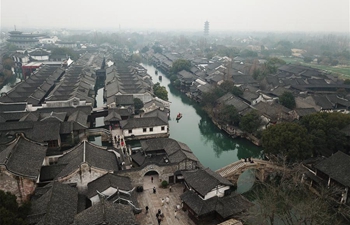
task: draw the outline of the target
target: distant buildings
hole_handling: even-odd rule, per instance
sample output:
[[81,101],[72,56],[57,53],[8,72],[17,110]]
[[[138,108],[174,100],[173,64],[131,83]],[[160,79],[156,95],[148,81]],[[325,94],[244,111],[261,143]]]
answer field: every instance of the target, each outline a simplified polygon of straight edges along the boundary
[[39,42],[38,38],[42,35],[36,34],[29,34],[20,32],[21,31],[14,31],[9,32],[9,37],[6,41],[20,48],[24,49],[33,47],[40,43]]
[[204,24],[204,35],[207,36],[209,35],[209,23],[207,20]]

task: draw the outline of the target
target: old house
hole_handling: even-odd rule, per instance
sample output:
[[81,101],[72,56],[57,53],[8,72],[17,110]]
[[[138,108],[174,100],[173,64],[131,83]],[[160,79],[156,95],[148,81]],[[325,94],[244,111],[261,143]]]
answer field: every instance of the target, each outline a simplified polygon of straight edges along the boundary
[[[59,158],[56,165],[65,165],[60,172],[56,175],[55,180],[60,182],[69,184],[70,183],[76,184],[79,191],[83,192],[87,190],[87,184],[90,182],[107,173],[112,173],[118,170],[118,163],[116,154],[112,151],[107,151],[106,147],[97,146],[85,140],[73,148],[65,152],[64,155]],[[57,169],[56,167],[52,169]]]
[[56,224],[72,224],[74,220],[74,216],[77,214],[78,208],[78,192],[76,188],[68,185],[57,182],[53,182],[43,187],[38,187],[32,197],[31,202],[31,210],[27,218],[29,224],[39,224],[43,225]]
[[97,204],[100,200],[101,195],[106,197],[108,201],[113,202],[117,200],[120,203],[128,204],[130,201],[131,205],[138,205],[136,200],[137,196],[135,194],[134,189],[131,183],[131,179],[128,177],[120,176],[112,173],[108,173],[104,175],[89,183],[88,184],[88,188],[87,197],[91,200],[92,205]]
[[1,176],[0,189],[9,192],[17,196],[17,201],[22,202],[29,200],[30,195],[32,195],[36,187],[36,183],[39,181],[41,165],[43,165],[48,145],[28,139],[24,134],[17,134],[15,139],[5,144],[0,144],[0,166]]
[[197,78],[194,74],[191,73],[184,70],[178,72],[177,76],[181,83],[181,90],[187,92],[189,91],[192,84]]
[[141,116],[137,116],[120,121],[120,127],[122,130],[123,136],[128,139],[144,139],[154,137],[169,137],[168,128],[168,116],[166,112],[159,110],[155,110],[150,112],[146,113]]
[[110,202],[106,201],[102,201],[81,212],[75,216],[73,225],[80,225],[103,224],[108,224],[129,225],[136,225],[137,223],[131,206],[120,204],[114,204]]
[[158,173],[162,179],[166,180],[171,183],[182,181],[183,178],[180,171],[187,170],[192,170],[197,168],[201,168],[201,164],[197,158],[186,144],[182,143],[170,138],[159,138],[157,139],[150,139],[141,141],[141,150],[131,155],[133,161],[140,167],[151,166],[152,168],[157,166],[159,169]]
[[233,185],[232,183],[218,174],[208,168],[206,169],[201,169],[190,171],[186,171],[182,172],[185,182],[186,190],[180,197],[183,202],[183,207],[188,210],[189,217],[197,224],[201,224],[206,221],[212,221],[214,217],[218,223],[238,215],[254,205],[242,196],[237,194],[231,194]]
[[350,179],[349,175],[350,171],[350,156],[340,151],[339,151],[334,154],[328,158],[318,162],[310,169],[311,173],[308,178],[311,178],[310,186],[318,190],[326,185],[328,188],[332,189],[333,196],[339,203],[344,204],[350,205],[349,191],[350,185]]

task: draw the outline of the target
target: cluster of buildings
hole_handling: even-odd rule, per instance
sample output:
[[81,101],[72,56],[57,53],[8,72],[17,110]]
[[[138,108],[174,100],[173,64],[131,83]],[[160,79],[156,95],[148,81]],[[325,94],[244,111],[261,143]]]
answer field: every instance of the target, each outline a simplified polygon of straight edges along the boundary
[[[238,96],[228,93],[216,100],[216,106],[212,111],[219,111],[222,105],[231,105],[235,107],[240,115],[243,116],[254,110],[260,115],[262,123],[262,129],[277,123],[299,120],[304,116],[318,112],[334,112],[349,113],[350,99],[350,86],[342,80],[324,71],[306,66],[293,64],[276,65],[276,72],[265,76],[260,80],[253,79],[252,70],[264,68],[267,60],[237,57],[231,58],[215,56],[211,59],[204,58],[202,53],[195,48],[176,48],[172,42],[162,45],[164,53],[154,53],[150,50],[142,55],[165,73],[171,73],[169,66],[180,58],[190,61],[192,66],[188,72],[184,70],[175,74],[180,83],[179,88],[191,98],[199,102],[202,101],[202,95],[209,92],[226,81],[232,81],[236,87],[241,88],[242,94]],[[340,151],[326,158],[304,164],[306,171],[302,179],[311,189],[321,192],[326,187],[330,188],[333,192],[332,196],[336,202],[343,205],[344,215],[349,215],[350,210],[348,206],[350,201],[348,196],[349,184],[346,173],[349,173],[349,155]],[[292,109],[287,108],[280,104],[279,99],[285,92],[291,93],[295,99],[296,106]],[[235,127],[224,130],[230,134],[237,135],[239,131]],[[349,137],[348,125],[343,131]]]
[[[223,105],[233,105],[242,116],[254,110],[260,114],[264,122],[264,127],[283,121],[291,121],[300,119],[303,116],[320,111],[349,113],[350,97],[348,93],[350,89],[350,85],[344,84],[343,80],[337,78],[330,74],[315,68],[295,64],[275,65],[277,69],[275,74],[268,74],[261,80],[257,80],[253,78],[252,74],[254,70],[262,69],[268,61],[261,59],[243,58],[238,56],[234,58],[222,57],[216,56],[209,60],[196,48],[183,49],[181,48],[176,49],[172,44],[163,44],[163,53],[154,53],[150,50],[142,55],[165,73],[169,73],[172,63],[179,59],[184,59],[191,62],[191,68],[187,71],[179,71],[176,75],[180,85],[180,89],[193,99],[199,102],[202,100],[203,93],[207,93],[219,86],[226,81],[232,81],[236,87],[240,88],[243,94],[238,96],[228,93],[221,98],[217,100],[218,106]],[[293,94],[297,106],[293,109],[289,109],[283,106],[279,102],[279,98],[284,92],[289,92]]]
[[[86,52],[75,62],[65,66],[57,65],[41,64],[28,70],[23,80],[15,85],[11,91],[0,95],[0,189],[15,194],[19,203],[31,200],[32,206],[28,219],[29,224],[102,224],[108,222],[112,224],[138,224],[135,215],[143,210],[138,202],[136,188],[142,186],[144,177],[151,173],[157,173],[160,179],[171,184],[184,182],[186,191],[181,197],[184,209],[188,209],[190,216],[197,224],[214,217],[221,221],[231,218],[248,209],[252,204],[241,195],[231,194],[234,185],[209,169],[205,169],[187,145],[170,138],[168,118],[170,111],[170,102],[155,97],[152,90],[153,84],[146,70],[139,65],[112,58],[108,54]],[[103,107],[96,107],[96,96],[97,86],[102,84],[103,88]],[[108,146],[99,146],[88,141],[90,136],[99,134]],[[129,140],[140,140],[141,147],[134,152],[129,146],[125,146]],[[95,123],[97,117],[103,117],[104,125],[96,128]],[[135,99],[139,99],[143,104],[143,108],[135,108]],[[203,190],[203,181],[211,183]],[[235,210],[226,210],[218,204],[229,207]],[[114,65],[105,62],[114,60]],[[206,204],[205,209],[198,206]]]

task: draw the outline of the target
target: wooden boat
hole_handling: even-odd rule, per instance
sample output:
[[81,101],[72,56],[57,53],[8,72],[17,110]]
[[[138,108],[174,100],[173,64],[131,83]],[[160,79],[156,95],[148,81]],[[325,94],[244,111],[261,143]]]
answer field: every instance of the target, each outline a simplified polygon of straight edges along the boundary
[[176,118],[177,121],[181,119],[182,118],[182,114],[180,113],[179,113]]

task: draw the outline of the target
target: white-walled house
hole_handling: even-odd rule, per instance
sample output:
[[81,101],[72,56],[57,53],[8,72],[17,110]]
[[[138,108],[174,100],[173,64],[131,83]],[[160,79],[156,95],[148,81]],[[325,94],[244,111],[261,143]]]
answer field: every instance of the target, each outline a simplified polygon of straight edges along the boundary
[[167,113],[160,110],[156,110],[151,112],[146,113],[139,117],[138,115],[133,118],[128,118],[130,119],[120,121],[120,126],[122,130],[123,136],[130,139],[145,139],[153,137],[169,137],[168,128],[169,124],[168,123],[168,118]]

